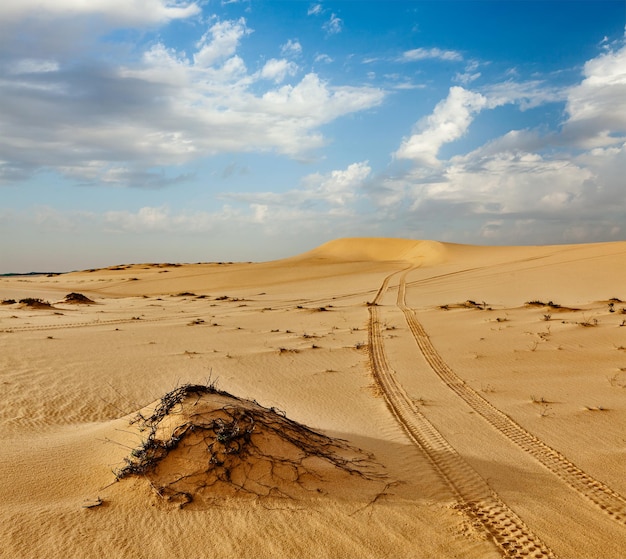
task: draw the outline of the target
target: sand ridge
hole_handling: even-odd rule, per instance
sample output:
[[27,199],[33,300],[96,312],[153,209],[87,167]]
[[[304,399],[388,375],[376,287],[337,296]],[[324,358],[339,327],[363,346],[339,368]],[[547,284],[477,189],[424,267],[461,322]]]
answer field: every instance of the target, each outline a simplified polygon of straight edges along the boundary
[[[427,241],[364,238],[336,240],[301,255],[269,263],[135,264],[50,277],[0,278],[0,298],[17,300],[0,306],[1,435],[4,451],[0,461],[4,554],[9,557],[170,557],[175,556],[248,557],[451,557],[619,557],[626,546],[626,485],[623,478],[626,369],[626,298],[621,281],[626,243],[532,247],[477,247]],[[139,476],[116,481],[115,474],[147,440],[131,419],[185,382],[205,385],[215,379],[219,388],[266,409],[278,409],[288,418],[371,458],[377,475],[370,486],[359,476],[336,478],[328,468],[314,471],[320,489],[286,497],[245,499],[211,490],[181,510],[159,493],[156,480]],[[55,308],[20,307],[17,297],[47,298]],[[189,454],[165,469],[177,479],[189,462],[199,462]],[[249,479],[257,489],[267,482],[265,465]],[[86,294],[95,304],[73,305],[67,294]],[[279,475],[285,491],[290,477]]]

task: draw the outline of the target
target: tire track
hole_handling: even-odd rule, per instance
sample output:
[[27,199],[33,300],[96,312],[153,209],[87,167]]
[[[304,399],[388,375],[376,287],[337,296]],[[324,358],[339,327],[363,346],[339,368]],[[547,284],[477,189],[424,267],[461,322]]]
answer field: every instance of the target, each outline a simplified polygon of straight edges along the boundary
[[511,418],[495,407],[473,389],[446,364],[433,345],[427,333],[416,317],[415,312],[406,305],[406,276],[409,271],[405,271],[401,278],[398,291],[397,305],[403,313],[415,340],[427,362],[433,370],[449,388],[465,401],[475,412],[479,414],[493,427],[523,450],[534,458],[573,489],[596,505],[614,520],[626,526],[626,499],[607,485],[588,474],[571,462],[563,455],[526,430]]
[[5,333],[12,333],[34,331],[56,330],[97,326],[133,323],[156,322],[171,319],[180,318],[180,316],[167,316],[169,317],[146,318],[111,319],[77,323],[24,326],[19,326],[0,329],[0,332]]
[[501,551],[504,557],[541,559],[554,557],[553,552],[535,536],[519,517],[505,504],[483,479],[457,452],[416,407],[397,380],[389,365],[384,348],[377,305],[386,291],[389,281],[397,272],[386,277],[372,304],[368,307],[369,313],[368,331],[370,360],[374,378],[380,389],[391,412],[403,428],[411,441],[423,451],[436,471],[450,487],[460,506],[471,518],[480,522],[492,538],[495,544]]

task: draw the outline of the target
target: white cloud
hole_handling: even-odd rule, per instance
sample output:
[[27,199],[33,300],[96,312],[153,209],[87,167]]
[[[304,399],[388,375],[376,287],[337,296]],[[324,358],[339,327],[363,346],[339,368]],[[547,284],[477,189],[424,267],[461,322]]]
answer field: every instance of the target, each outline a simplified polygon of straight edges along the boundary
[[301,159],[326,143],[318,127],[342,116],[376,106],[386,97],[382,90],[372,87],[333,86],[312,73],[280,87],[275,85],[295,75],[298,67],[291,61],[271,59],[257,72],[251,73],[238,53],[239,44],[251,32],[243,19],[231,21],[214,21],[189,54],[172,49],[161,43],[154,44],[145,52],[140,62],[119,67],[102,65],[55,66],[45,58],[35,58],[21,67],[39,70],[36,74],[7,75],[0,83],[0,120],[3,124],[3,133],[0,137],[0,152],[5,163],[0,168],[0,180],[26,176],[41,168],[55,169],[72,177],[91,182],[101,180],[111,185],[112,167],[128,170],[114,177],[145,177],[144,184],[167,184],[151,178],[151,168],[180,164],[198,158],[220,153],[272,151]]
[[289,39],[286,43],[281,46],[281,54],[284,56],[299,56],[302,52],[302,46],[297,39]]
[[[408,159],[413,165],[411,169],[370,183],[370,197],[382,214],[411,222],[429,220],[432,228],[440,230],[439,237],[464,235],[469,242],[485,239],[502,243],[557,242],[574,242],[615,239],[626,232],[623,217],[626,213],[623,180],[626,166],[626,46],[618,50],[610,50],[587,62],[581,83],[571,88],[553,87],[541,81],[509,81],[484,87],[476,92],[454,86],[428,117],[421,119],[410,137],[404,139],[395,155],[397,159]],[[555,102],[565,103],[566,119],[561,129],[547,132],[545,128],[510,131],[470,152],[446,159],[437,159],[441,146],[466,134],[478,112],[514,103],[521,111]]]
[[276,83],[282,83],[287,75],[291,76],[295,75],[298,69],[297,65],[284,59],[279,60],[277,59],[269,59],[261,70],[261,77],[274,81]]
[[330,18],[323,26],[323,28],[329,36],[330,35],[339,34],[343,29],[343,20],[337,16],[333,12]]
[[371,175],[372,170],[367,161],[350,164],[346,169],[332,171],[326,174],[315,173],[308,175],[302,179],[300,188],[286,191],[282,193],[272,192],[223,194],[223,198],[230,198],[250,204],[250,206],[261,205],[265,208],[264,215],[272,215],[280,208],[290,208],[295,211],[309,210],[312,204],[321,204],[325,211],[335,212],[348,210],[350,204],[358,198],[365,182]]
[[[333,120],[341,115],[375,106],[381,102],[383,97],[383,92],[375,88],[346,86],[336,87],[330,87],[314,73],[309,73],[295,86],[287,85],[275,90],[267,91],[258,102],[258,106],[269,114],[278,114],[286,118],[293,117],[303,119],[298,126],[306,126],[317,125]],[[285,124],[295,124],[291,121]]]
[[528,213],[560,213],[580,209],[584,201],[584,186],[593,176],[589,170],[569,161],[546,159],[536,154],[516,152],[502,152],[489,157],[482,157],[474,153],[453,158],[443,172],[438,182],[427,184],[417,188],[419,195],[413,200],[414,208],[424,200],[440,200],[460,204],[470,204],[473,213],[498,215]]
[[[409,137],[404,139],[401,145],[394,155],[400,159],[409,159],[421,165],[435,168],[442,165],[437,156],[442,145],[449,143],[462,137],[466,134],[476,115],[485,109],[492,109],[508,104],[518,104],[520,110],[526,110],[546,103],[565,100],[565,91],[561,88],[546,87],[541,81],[519,82],[507,81],[482,88],[479,93],[457,86],[450,87],[447,98],[438,103],[431,115],[420,120],[414,127],[416,131]],[[514,134],[505,138],[508,142],[521,140],[522,134]],[[498,139],[491,146],[492,152],[503,139]]]
[[321,53],[323,54],[319,54],[314,58],[315,62],[330,63],[334,62],[333,61],[333,57],[332,59],[329,55]]
[[405,62],[410,62],[431,59],[436,59],[446,61],[463,61],[463,56],[458,51],[448,50],[444,50],[437,48],[432,48],[428,49],[424,48],[419,48],[410,50],[404,52],[398,61]]
[[395,156],[401,159],[409,159],[431,167],[437,167],[440,163],[437,159],[438,151],[443,144],[451,142],[463,136],[466,132],[475,114],[487,105],[487,99],[483,96],[460,87],[456,86],[449,89],[448,97],[437,105],[432,114],[418,123],[417,127],[418,131],[403,141]]
[[371,168],[367,161],[351,164],[344,170],[333,170],[329,175],[323,175],[316,173],[308,176],[304,178],[305,191],[308,198],[319,199],[327,202],[332,205],[344,206],[349,202],[354,200],[358,195],[358,191],[361,187],[363,183],[371,174]]
[[307,11],[307,15],[311,16],[312,15],[320,15],[323,11],[322,4],[317,3],[319,4],[313,4],[309,7]]
[[561,87],[549,86],[542,81],[538,80],[534,80],[522,82],[509,80],[509,81],[493,84],[480,89],[481,93],[488,98],[488,104],[489,108],[493,108],[507,104],[518,103],[521,110],[527,110],[551,102],[561,102],[565,100],[567,93],[565,89]]
[[622,141],[626,135],[626,44],[618,50],[606,52],[586,63],[584,67],[584,78],[582,82],[569,90],[566,109],[568,118],[564,126],[564,134],[568,140],[583,148],[613,145]]
[[181,211],[174,213],[166,206],[145,206],[136,211],[107,211],[102,216],[103,227],[110,231],[121,231],[139,233],[157,232],[188,233],[216,231],[226,226],[230,229],[234,226],[248,227],[252,225],[263,225],[265,233],[284,232],[287,224],[297,236],[309,228],[318,229],[321,223],[338,216],[355,218],[353,203],[361,197],[364,183],[371,175],[371,168],[367,161],[349,164],[345,169],[335,170],[325,174],[315,173],[304,177],[299,188],[280,193],[276,192],[242,193],[224,193],[221,198],[245,204],[242,209],[233,208],[229,203],[216,212],[194,211]]
[[473,73],[466,72],[462,73],[456,73],[454,79],[454,80],[466,86],[477,79],[481,77],[481,73],[479,72]]
[[176,0],[4,0],[0,4],[0,21],[7,23],[18,21],[24,18],[46,19],[55,18],[65,19],[77,16],[96,15],[106,18],[118,25],[136,25],[162,23],[172,20],[188,18],[200,13],[200,8],[196,2],[183,2]]
[[196,67],[209,67],[232,56],[236,51],[242,37],[252,32],[247,27],[244,17],[236,21],[225,21],[214,23],[196,44],[198,50],[194,55],[194,62]]

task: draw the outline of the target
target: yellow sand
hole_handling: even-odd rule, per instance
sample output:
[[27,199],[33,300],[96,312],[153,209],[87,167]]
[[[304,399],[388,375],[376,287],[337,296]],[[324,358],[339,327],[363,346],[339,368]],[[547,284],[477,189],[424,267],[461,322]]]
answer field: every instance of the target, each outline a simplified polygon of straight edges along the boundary
[[[48,277],[0,277],[0,299],[43,298],[53,303],[50,310],[15,304],[0,305],[0,519],[0,558],[63,558],[464,557],[622,557],[626,556],[626,320],[626,242],[544,247],[480,247],[401,239],[341,239],[290,259],[264,263],[136,264]],[[322,490],[295,492],[296,498],[241,497],[225,491],[182,507],[161,495],[149,478],[131,476],[117,482],[115,473],[147,436],[128,420],[181,384],[216,382],[219,389],[283,411],[287,417],[374,455],[378,482],[336,475],[325,464],[320,470]],[[94,299],[94,305],[68,304],[62,299],[73,291]]]

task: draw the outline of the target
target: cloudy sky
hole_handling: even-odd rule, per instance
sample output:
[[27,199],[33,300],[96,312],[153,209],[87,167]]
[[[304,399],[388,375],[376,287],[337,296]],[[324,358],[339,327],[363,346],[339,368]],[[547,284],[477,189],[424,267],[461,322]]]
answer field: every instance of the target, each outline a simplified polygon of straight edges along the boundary
[[241,260],[267,260],[297,254],[333,238],[349,236],[387,236],[481,244],[549,244],[626,239],[626,8],[623,0],[297,1],[293,0],[2,0],[0,7],[0,272],[70,270],[129,262]]

